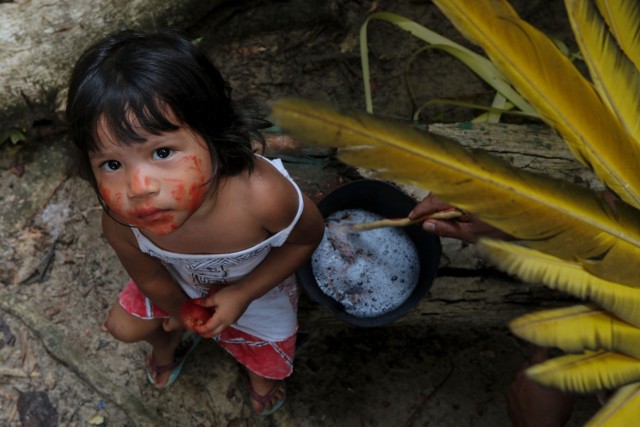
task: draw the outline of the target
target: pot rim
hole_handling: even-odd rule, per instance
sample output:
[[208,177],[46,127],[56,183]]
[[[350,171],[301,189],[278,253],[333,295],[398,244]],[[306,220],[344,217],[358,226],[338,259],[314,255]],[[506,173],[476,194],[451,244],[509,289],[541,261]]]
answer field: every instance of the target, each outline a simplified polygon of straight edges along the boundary
[[[307,294],[313,301],[322,305],[337,318],[355,326],[366,327],[372,327],[385,325],[401,318],[417,305],[420,300],[427,294],[436,275],[439,266],[441,253],[441,245],[440,238],[436,235],[425,232],[419,225],[411,225],[403,228],[415,246],[420,261],[420,271],[417,285],[407,299],[399,306],[392,310],[373,317],[359,317],[346,312],[340,303],[324,293],[316,282],[311,263],[311,258],[300,267],[297,272],[298,280]],[[389,182],[370,179],[361,179],[344,184],[328,194],[318,203],[318,207],[324,218],[337,211],[345,209],[363,209],[389,218],[407,216],[416,204],[415,200],[397,187]]]

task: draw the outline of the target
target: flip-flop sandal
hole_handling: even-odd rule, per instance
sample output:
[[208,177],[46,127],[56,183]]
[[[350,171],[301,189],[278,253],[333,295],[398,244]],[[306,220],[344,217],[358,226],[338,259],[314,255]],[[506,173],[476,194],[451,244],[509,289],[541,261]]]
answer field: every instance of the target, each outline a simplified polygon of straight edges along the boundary
[[[258,415],[265,416],[271,415],[278,411],[283,405],[286,399],[286,390],[284,381],[277,381],[272,387],[265,395],[261,395],[257,393],[250,383],[249,386],[249,390],[251,398],[261,404],[263,409],[261,412],[256,412]],[[269,409],[265,409],[265,405],[272,400],[273,395],[276,393],[281,386],[285,390],[285,395],[279,400]]]
[[[166,365],[158,366],[152,353],[149,359],[146,369],[147,378],[151,384],[160,389],[167,387],[174,383],[180,374],[186,360],[188,356],[201,340],[203,338],[198,334],[187,330],[184,334],[174,353],[174,362]],[[171,373],[165,384],[158,384],[157,381],[158,376],[167,372],[171,372]],[[151,373],[155,371],[155,375]]]

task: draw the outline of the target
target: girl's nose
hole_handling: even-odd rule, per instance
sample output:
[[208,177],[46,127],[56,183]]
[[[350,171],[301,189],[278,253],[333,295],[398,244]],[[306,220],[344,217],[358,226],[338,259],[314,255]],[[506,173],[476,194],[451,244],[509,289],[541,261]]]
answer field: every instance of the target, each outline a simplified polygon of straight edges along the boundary
[[129,197],[133,198],[140,197],[144,197],[158,193],[159,188],[158,181],[150,175],[138,170],[133,172],[129,180],[129,187],[128,189]]

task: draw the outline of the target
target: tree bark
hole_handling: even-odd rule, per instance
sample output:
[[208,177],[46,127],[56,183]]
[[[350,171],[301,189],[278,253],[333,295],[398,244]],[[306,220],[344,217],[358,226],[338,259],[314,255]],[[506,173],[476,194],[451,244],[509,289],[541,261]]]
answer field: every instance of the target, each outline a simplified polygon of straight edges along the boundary
[[122,0],[75,1],[67,0],[48,1],[40,0],[16,0],[15,2],[0,2],[0,84],[0,143],[4,140],[11,129],[26,132],[34,122],[56,120],[53,111],[62,111],[67,81],[73,64],[83,50],[103,36],[118,29],[131,28],[154,28],[161,27],[182,30],[193,24],[221,4],[224,0],[201,1],[197,0]]

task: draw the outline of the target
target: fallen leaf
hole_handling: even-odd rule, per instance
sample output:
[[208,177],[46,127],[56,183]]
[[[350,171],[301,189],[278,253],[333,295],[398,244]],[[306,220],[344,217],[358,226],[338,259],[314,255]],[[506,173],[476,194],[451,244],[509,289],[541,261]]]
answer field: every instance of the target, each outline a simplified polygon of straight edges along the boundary
[[103,416],[101,415],[95,415],[87,422],[92,425],[100,425],[104,424],[105,420]]

